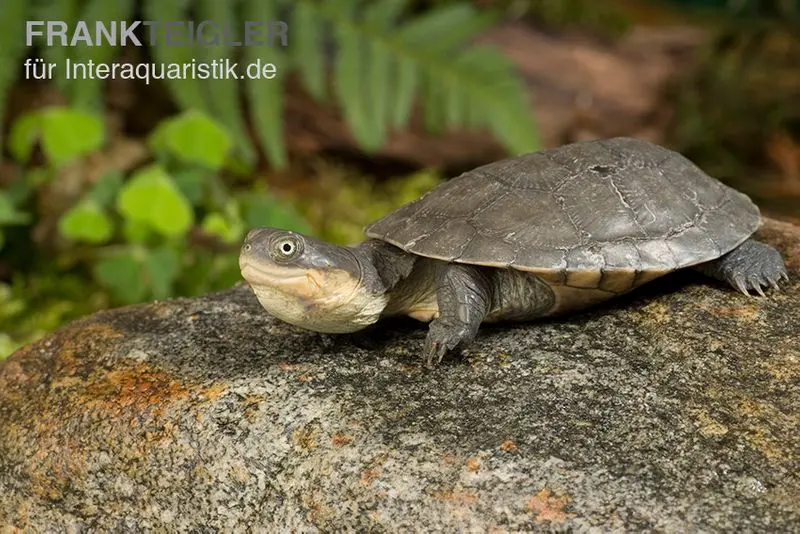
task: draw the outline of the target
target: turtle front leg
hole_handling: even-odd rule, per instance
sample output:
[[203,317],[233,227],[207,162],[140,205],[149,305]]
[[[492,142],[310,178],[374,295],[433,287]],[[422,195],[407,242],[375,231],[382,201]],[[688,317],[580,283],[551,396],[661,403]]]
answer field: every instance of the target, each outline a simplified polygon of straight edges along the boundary
[[726,283],[749,296],[748,290],[753,290],[764,296],[762,286],[772,285],[775,289],[779,289],[778,283],[782,278],[788,280],[788,276],[784,261],[779,252],[771,246],[752,239],[749,239],[735,249],[716,260],[698,265],[695,269],[711,277]]
[[439,313],[439,317],[430,323],[423,353],[426,366],[431,367],[439,363],[445,354],[449,351],[466,345],[473,341],[483,320],[488,312],[491,303],[492,289],[491,279],[484,269],[470,265],[447,263],[438,263],[436,270],[436,294]]

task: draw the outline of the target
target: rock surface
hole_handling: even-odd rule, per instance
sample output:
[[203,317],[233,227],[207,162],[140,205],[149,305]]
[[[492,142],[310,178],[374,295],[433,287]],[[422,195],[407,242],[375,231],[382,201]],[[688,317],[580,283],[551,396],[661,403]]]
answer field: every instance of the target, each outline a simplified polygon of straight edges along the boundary
[[380,349],[355,348],[346,338],[323,344],[319,336],[284,325],[265,314],[245,287],[196,299],[180,299],[103,312],[76,322],[13,355],[0,368],[0,531],[138,531],[142,530],[253,531],[523,531],[796,532],[800,521],[800,424],[800,227],[771,220],[760,233],[789,257],[791,283],[767,298],[745,297],[692,273],[670,275],[607,307],[560,321],[485,329],[465,357],[452,358],[433,371],[423,371],[417,358],[426,329],[415,323],[382,323]]

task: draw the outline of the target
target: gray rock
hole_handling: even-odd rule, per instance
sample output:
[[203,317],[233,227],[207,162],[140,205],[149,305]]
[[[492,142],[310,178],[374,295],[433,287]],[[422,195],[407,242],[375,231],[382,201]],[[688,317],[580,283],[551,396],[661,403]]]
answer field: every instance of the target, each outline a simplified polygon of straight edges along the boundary
[[357,348],[349,338],[324,339],[271,319],[244,286],[198,299],[180,299],[107,311],[82,319],[15,353],[0,369],[0,531],[138,531],[143,530],[246,531],[522,531],[797,532],[800,524],[800,428],[797,411],[800,399],[800,227],[772,221],[760,233],[789,257],[792,280],[781,293],[749,298],[687,272],[671,275],[607,306],[563,320],[483,329],[472,350],[432,371],[422,369],[418,357],[426,328],[414,322],[382,323],[374,335],[381,348]]

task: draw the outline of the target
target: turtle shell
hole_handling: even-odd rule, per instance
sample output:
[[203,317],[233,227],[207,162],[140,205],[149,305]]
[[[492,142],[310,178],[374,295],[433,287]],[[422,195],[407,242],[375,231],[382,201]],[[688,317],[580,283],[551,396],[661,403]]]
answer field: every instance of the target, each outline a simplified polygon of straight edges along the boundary
[[[369,225],[365,231],[368,237],[384,240],[408,252],[438,260],[521,270],[535,273],[547,279],[579,287],[597,287],[601,276],[613,282],[615,273],[649,279],[666,272],[712,260],[736,248],[760,226],[759,208],[745,195],[708,176],[684,156],[660,146],[631,138],[614,138],[566,145],[488,164],[462,174]],[[640,285],[630,280],[622,286]]]

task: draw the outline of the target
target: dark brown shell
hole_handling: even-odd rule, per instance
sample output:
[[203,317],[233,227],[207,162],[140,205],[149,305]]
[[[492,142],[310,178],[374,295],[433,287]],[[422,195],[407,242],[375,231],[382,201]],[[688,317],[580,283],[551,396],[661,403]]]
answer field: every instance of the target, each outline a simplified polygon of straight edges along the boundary
[[715,259],[741,244],[760,226],[760,211],[747,196],[710,177],[682,155],[645,141],[625,137],[572,144],[495,162],[462,174],[366,227],[366,234],[397,246],[410,253],[446,261],[516,269],[565,277],[572,273],[585,278],[590,272],[613,276],[613,272],[661,273]]

